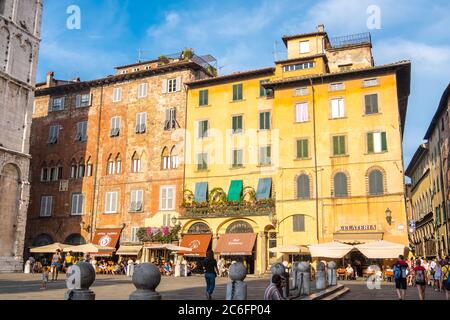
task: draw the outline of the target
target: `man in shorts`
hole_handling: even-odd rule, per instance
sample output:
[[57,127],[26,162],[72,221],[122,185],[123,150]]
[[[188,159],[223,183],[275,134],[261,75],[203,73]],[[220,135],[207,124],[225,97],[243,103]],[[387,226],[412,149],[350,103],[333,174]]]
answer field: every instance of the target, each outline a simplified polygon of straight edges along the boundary
[[407,287],[407,275],[408,265],[406,261],[404,260],[404,256],[400,255],[398,258],[397,262],[393,266],[396,289],[399,300],[405,300],[406,291]]

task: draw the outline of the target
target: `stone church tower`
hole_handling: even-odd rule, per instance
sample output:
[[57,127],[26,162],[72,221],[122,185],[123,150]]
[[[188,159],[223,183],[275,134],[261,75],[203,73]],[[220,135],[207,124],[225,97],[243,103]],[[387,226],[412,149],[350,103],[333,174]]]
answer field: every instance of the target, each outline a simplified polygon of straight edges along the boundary
[[29,165],[30,161],[29,148],[29,140],[34,98],[34,90],[40,38],[41,19],[43,0],[0,0],[0,272],[16,272],[22,270],[23,264],[24,241],[29,193]]

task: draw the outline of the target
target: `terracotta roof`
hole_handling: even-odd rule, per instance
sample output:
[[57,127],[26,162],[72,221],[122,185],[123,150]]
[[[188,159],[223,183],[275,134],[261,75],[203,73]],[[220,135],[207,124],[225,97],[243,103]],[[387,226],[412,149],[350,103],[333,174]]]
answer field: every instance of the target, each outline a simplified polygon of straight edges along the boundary
[[251,77],[264,74],[272,74],[275,72],[275,68],[271,67],[267,68],[257,69],[247,71],[237,72],[231,74],[218,77],[211,78],[194,81],[187,83],[186,84],[186,85],[191,86],[197,86],[209,84],[218,83],[225,81],[243,78]]

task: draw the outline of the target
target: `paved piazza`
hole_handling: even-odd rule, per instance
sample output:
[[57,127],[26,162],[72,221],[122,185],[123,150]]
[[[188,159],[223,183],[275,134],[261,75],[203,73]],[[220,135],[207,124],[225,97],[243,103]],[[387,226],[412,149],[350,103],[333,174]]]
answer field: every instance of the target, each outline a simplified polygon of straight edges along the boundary
[[[12,274],[0,274],[0,300],[63,300],[66,289],[64,280],[49,283],[47,290],[40,290],[40,275]],[[199,276],[183,278],[163,277],[161,283],[157,289],[165,300],[205,300],[204,289],[204,278]],[[123,276],[97,275],[97,279],[91,288],[96,294],[96,300],[128,300],[129,295],[135,290],[130,278]],[[347,282],[340,282],[352,290],[340,300],[398,300],[392,283],[382,283],[380,290],[369,290],[365,282],[359,281],[351,281]],[[249,277],[246,281],[248,285],[248,300],[261,300],[265,289],[268,283],[268,277],[261,278]],[[214,298],[220,300],[225,298],[227,278],[217,278],[217,285]],[[426,298],[433,300],[445,300],[445,294],[436,292],[432,288],[427,288]],[[417,289],[408,287],[407,294],[407,300],[418,300]]]

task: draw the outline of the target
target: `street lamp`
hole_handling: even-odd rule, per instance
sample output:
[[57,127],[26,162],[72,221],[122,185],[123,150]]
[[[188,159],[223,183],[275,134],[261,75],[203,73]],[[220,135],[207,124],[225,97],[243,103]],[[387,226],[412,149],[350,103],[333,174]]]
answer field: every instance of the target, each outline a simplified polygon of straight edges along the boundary
[[392,223],[392,212],[388,207],[385,212],[386,216],[386,220],[390,226]]

